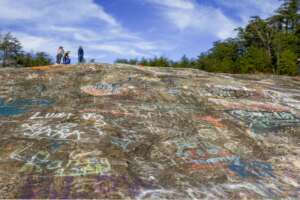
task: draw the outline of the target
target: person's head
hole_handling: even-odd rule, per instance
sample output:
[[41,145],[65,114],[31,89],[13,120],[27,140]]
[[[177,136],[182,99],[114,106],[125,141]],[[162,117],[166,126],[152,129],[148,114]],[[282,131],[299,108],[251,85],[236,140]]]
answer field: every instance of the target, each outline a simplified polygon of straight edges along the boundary
[[297,63],[300,64],[300,57],[298,60],[297,58]]

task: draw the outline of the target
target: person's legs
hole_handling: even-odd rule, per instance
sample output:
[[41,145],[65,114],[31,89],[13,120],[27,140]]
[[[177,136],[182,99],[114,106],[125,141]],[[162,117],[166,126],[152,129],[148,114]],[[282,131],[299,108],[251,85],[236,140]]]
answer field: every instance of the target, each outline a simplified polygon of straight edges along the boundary
[[83,56],[79,56],[79,63],[83,63]]
[[56,57],[56,62],[57,64],[61,64],[61,58],[62,58],[61,54],[58,54]]

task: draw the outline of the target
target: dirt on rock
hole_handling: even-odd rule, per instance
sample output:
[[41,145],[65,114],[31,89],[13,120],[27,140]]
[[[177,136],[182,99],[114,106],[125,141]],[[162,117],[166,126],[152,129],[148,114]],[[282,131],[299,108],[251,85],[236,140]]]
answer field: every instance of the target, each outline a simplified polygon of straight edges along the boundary
[[299,78],[265,75],[242,75],[214,74],[192,69],[155,68],[115,64],[87,64],[83,65],[38,67],[23,69],[0,69],[0,199],[9,198],[94,199],[257,199],[300,198],[300,95]]

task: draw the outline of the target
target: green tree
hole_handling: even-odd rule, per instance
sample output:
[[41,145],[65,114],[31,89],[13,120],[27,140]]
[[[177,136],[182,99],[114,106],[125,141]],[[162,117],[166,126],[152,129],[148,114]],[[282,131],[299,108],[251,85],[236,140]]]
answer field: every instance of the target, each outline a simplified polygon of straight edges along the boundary
[[175,63],[175,67],[182,68],[189,68],[191,66],[191,62],[189,58],[185,55],[183,56],[182,56],[181,60],[179,62]]
[[299,24],[300,14],[299,16],[300,10],[300,4],[299,0],[283,0],[283,3],[277,11],[277,15],[273,16],[273,21],[277,22],[278,25],[279,22],[280,31],[291,32],[295,32],[297,28],[297,24]]
[[22,47],[21,44],[17,38],[11,35],[13,34],[10,33],[8,33],[4,35],[0,42],[0,51],[2,51],[2,67],[4,67],[15,62],[16,56],[18,56],[21,52]]
[[149,61],[145,58],[144,57],[139,61],[139,65],[148,66],[149,66]]
[[16,57],[17,66],[22,67],[28,67],[39,66],[43,66],[50,65],[51,63],[51,59],[47,54],[43,52],[39,52],[35,54],[28,53],[24,53],[24,52],[20,54]]
[[[254,46],[259,48],[263,48],[267,52],[268,56],[271,60],[275,62],[272,58],[274,57],[273,50],[273,46],[272,46],[274,38],[277,32],[273,29],[271,27],[267,22],[258,17],[253,17],[249,24],[247,25],[245,29],[240,32],[239,35],[244,42],[246,47]],[[273,73],[275,73],[276,69],[275,65],[273,65]]]
[[239,41],[237,40],[229,39],[223,42],[219,41],[214,43],[214,47],[207,53],[205,54],[201,54],[198,58],[196,66],[198,68],[212,72],[217,72],[234,73],[238,72],[238,70],[235,64],[237,60],[239,57],[240,52],[239,51]]
[[168,59],[165,57],[162,56],[157,58],[154,60],[155,65],[154,66],[166,67],[170,67],[170,63]]
[[44,52],[37,52],[35,56],[34,63],[35,66],[45,66],[51,64],[51,59],[48,54],[47,54]]
[[129,61],[127,59],[123,59],[119,58],[115,60],[115,63],[124,64],[129,64]]
[[268,73],[272,73],[272,67],[271,60],[265,49],[264,49],[260,47],[250,46],[252,47],[248,48],[246,53],[239,59],[238,64],[240,67],[240,72],[243,73],[254,73],[261,72]]
[[280,59],[278,67],[278,73],[280,74],[293,75],[297,75],[297,55],[292,51],[288,49],[283,51],[280,56]]

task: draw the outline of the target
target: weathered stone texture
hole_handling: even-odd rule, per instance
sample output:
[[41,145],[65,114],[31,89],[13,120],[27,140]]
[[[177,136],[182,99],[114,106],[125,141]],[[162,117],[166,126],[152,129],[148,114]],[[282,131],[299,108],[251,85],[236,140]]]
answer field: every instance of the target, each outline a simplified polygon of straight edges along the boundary
[[240,75],[212,74],[192,69],[153,68],[124,65],[104,65],[57,66],[39,67],[28,69],[0,69],[0,198],[59,198],[158,199],[162,198],[175,199],[225,199],[300,198],[300,78],[259,75]]

